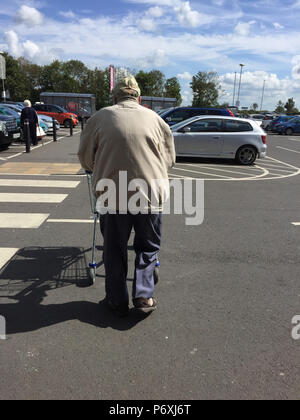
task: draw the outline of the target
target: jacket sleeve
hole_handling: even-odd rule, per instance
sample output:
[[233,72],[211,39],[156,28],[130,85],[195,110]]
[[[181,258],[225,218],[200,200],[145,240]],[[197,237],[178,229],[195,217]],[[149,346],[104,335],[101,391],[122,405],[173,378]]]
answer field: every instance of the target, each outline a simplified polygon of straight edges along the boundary
[[36,110],[33,108],[32,107],[33,112],[33,116],[34,122],[38,125],[39,125],[38,116]]
[[163,146],[164,148],[166,165],[170,168],[171,168],[175,165],[176,161],[176,154],[175,149],[174,138],[171,130],[168,124],[167,124],[163,121],[162,120],[163,126],[164,138],[164,142]]
[[95,157],[97,150],[97,142],[96,135],[97,137],[96,129],[93,118],[91,118],[84,129],[81,134],[80,143],[78,154],[79,161],[84,169],[93,172],[94,166]]

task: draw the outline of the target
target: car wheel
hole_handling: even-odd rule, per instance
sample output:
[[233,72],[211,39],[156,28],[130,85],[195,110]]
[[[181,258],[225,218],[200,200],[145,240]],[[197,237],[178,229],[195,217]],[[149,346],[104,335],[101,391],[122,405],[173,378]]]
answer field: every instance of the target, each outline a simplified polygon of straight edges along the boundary
[[71,120],[65,120],[63,125],[64,125],[65,128],[70,128],[71,122]]
[[238,164],[243,165],[252,165],[255,161],[257,157],[257,150],[252,146],[242,146],[237,152],[236,156],[236,160]]
[[292,135],[293,135],[293,130],[291,128],[287,128],[285,132],[285,134],[289,136]]

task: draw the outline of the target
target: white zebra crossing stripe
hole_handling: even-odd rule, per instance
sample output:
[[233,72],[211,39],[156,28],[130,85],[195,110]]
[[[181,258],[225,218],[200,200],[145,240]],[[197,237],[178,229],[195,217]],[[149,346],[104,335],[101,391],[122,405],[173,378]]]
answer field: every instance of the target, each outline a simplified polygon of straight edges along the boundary
[[49,214],[31,213],[0,213],[0,228],[6,228],[35,229],[39,228],[49,216]]
[[292,223],[292,225],[296,226],[300,226],[300,222],[296,222]]
[[0,269],[17,253],[19,249],[17,248],[0,248]]
[[0,179],[0,186],[8,187],[28,187],[51,188],[68,188],[72,189],[77,187],[79,185],[80,181],[72,181],[50,180],[44,180],[16,179]]
[[94,223],[94,220],[88,219],[49,219],[48,218],[47,223]]
[[59,203],[63,202],[68,195],[66,194],[40,194],[18,193],[0,193],[0,202],[4,202],[25,203]]

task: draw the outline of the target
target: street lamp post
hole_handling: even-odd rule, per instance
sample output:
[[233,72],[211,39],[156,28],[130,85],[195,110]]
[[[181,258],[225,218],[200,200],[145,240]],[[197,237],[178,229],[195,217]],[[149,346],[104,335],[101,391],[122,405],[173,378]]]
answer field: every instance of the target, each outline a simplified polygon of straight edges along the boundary
[[6,95],[4,81],[6,77],[6,65],[4,56],[2,55],[3,53],[4,52],[0,51],[0,77],[2,80],[2,87],[3,91],[2,96],[4,102],[6,99]]
[[243,67],[245,66],[244,64],[240,64],[241,69],[240,72],[240,78],[239,83],[238,96],[236,105],[238,106],[239,109],[240,103],[240,95],[241,83],[242,77]]
[[233,107],[235,104],[235,98],[236,88],[236,84],[237,72],[235,72],[234,84],[233,97]]
[[263,85],[262,96],[261,100],[261,104],[260,111],[262,111],[263,101],[264,97],[265,87],[266,80],[264,80]]

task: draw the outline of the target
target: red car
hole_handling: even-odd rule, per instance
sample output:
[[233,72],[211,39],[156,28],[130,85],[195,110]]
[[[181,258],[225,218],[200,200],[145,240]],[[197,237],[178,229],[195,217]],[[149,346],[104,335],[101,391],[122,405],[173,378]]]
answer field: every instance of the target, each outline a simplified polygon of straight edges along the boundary
[[50,117],[54,117],[60,124],[67,128],[70,127],[71,122],[72,123],[74,127],[78,125],[78,116],[75,114],[69,112],[61,107],[57,105],[41,104],[37,104],[33,105],[33,107],[36,111],[37,113],[42,115],[46,115]]

